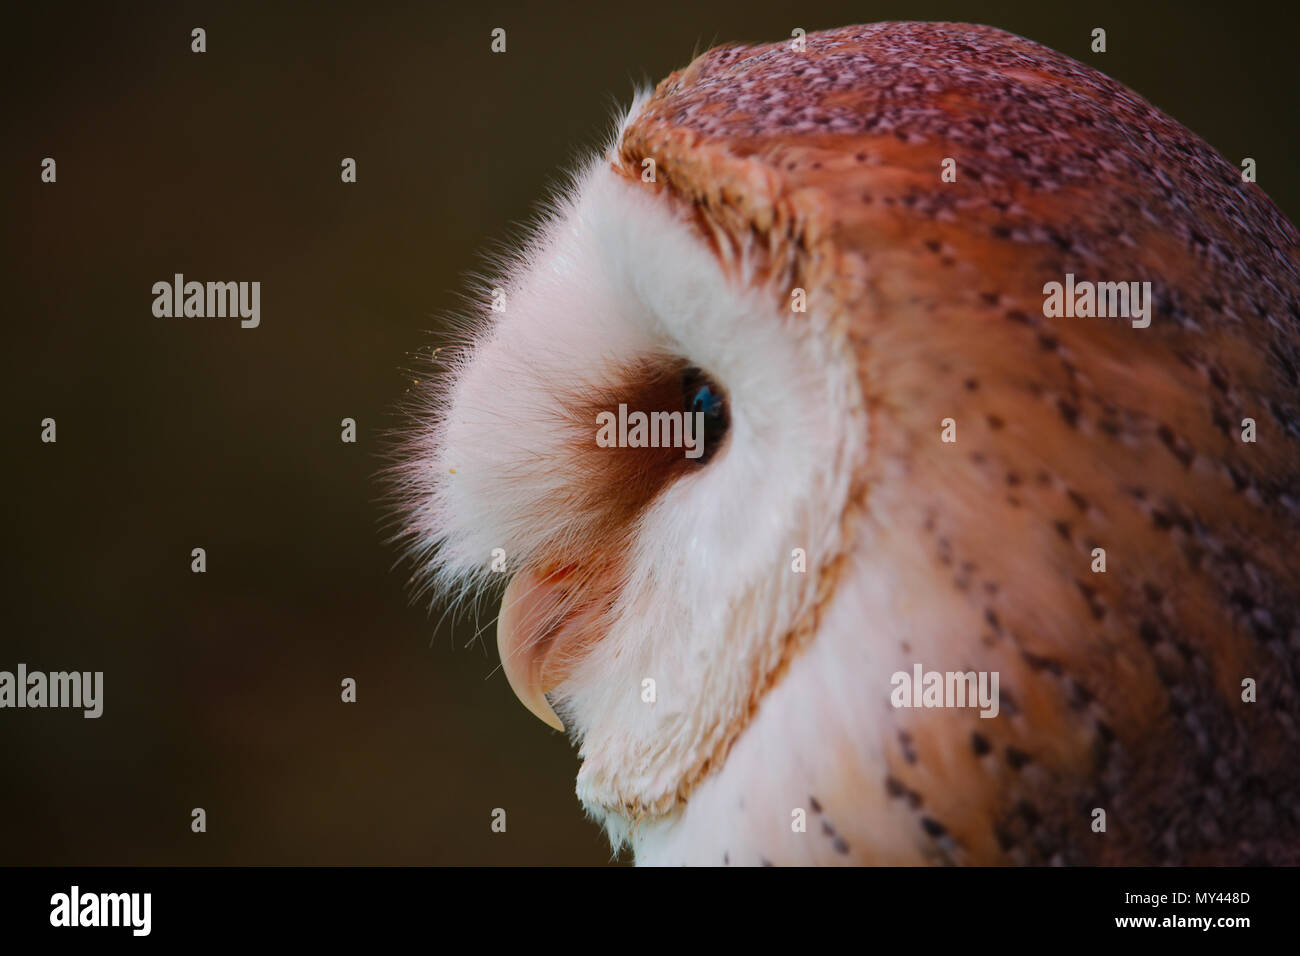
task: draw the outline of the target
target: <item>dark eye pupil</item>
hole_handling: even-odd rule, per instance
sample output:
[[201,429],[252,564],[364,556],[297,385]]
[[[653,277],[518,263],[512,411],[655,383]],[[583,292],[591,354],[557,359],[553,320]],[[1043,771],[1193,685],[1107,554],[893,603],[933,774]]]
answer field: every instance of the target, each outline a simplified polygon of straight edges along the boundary
[[721,405],[721,400],[708,385],[702,385],[696,392],[692,400],[690,409],[691,413],[703,411],[706,415],[715,414],[716,409]]
[[708,375],[698,368],[689,368],[683,373],[682,388],[684,410],[690,414],[703,413],[704,441],[703,453],[696,461],[702,464],[718,451],[729,426],[729,415],[725,395],[720,387]]

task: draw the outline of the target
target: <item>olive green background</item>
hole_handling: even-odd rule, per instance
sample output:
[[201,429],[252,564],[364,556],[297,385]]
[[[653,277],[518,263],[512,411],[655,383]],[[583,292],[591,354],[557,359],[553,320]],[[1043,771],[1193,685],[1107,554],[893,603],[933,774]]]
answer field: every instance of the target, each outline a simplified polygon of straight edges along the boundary
[[[419,351],[443,343],[444,316],[464,306],[465,274],[484,266],[482,252],[508,239],[572,161],[605,137],[615,103],[627,104],[635,83],[658,79],[716,41],[769,41],[844,24],[891,19],[963,20],[995,24],[1061,50],[1123,81],[1201,135],[1232,161],[1255,156],[1261,185],[1294,221],[1300,205],[1295,26],[1263,4],[970,2],[831,3],[703,0],[684,4],[83,4],[5,12],[0,32],[8,103],[3,113],[4,297],[2,402],[4,502],[0,669],[104,670],[105,716],[85,721],[77,711],[0,711],[0,863],[167,864],[601,864],[611,855],[572,794],[577,761],[567,742],[524,712],[495,668],[492,606],[452,629],[405,590],[411,570],[382,538],[382,456]],[[153,318],[151,285],[178,272],[197,280],[261,280],[262,327],[243,331],[235,320]],[[1092,27],[1108,29],[1109,53],[1088,52]],[[357,158],[359,183],[340,184],[339,162]],[[339,702],[342,677],[359,681],[359,703]],[[340,443],[339,420],[358,420],[359,443]],[[40,420],[57,418],[58,444],[40,443]],[[508,29],[508,53],[489,53],[489,32]],[[39,183],[44,156],[58,160],[58,184]],[[208,833],[190,832],[190,808],[207,809]],[[190,53],[192,27],[207,29],[208,53]],[[207,548],[207,574],[189,572],[194,546]],[[508,810],[507,833],[490,832],[494,807]]]

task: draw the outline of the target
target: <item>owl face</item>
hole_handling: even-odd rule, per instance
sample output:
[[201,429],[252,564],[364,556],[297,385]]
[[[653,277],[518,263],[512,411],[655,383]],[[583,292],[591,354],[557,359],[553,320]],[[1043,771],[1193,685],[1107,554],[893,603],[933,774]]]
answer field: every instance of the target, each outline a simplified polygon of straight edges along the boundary
[[[855,457],[866,447],[855,372],[833,330],[813,312],[796,311],[722,263],[654,184],[621,174],[605,158],[591,163],[496,286],[499,312],[486,307],[471,344],[451,359],[406,478],[418,507],[414,532],[438,585],[455,592],[511,580],[502,602],[498,637],[504,671],[523,703],[553,727],[562,724],[580,744],[579,797],[618,843],[672,811],[725,755],[798,641],[810,631],[827,570],[836,556]],[[684,447],[637,447],[636,435],[612,445],[599,426],[620,414],[701,413],[703,454]]]

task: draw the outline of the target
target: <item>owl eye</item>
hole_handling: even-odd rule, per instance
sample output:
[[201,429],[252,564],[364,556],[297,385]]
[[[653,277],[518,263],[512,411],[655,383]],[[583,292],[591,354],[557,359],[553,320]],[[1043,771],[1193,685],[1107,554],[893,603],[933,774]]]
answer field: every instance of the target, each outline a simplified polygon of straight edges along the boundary
[[701,369],[692,367],[683,372],[682,385],[683,410],[689,415],[703,412],[704,434],[703,452],[695,461],[701,464],[709,460],[719,449],[729,427],[729,414],[725,394],[719,385]]

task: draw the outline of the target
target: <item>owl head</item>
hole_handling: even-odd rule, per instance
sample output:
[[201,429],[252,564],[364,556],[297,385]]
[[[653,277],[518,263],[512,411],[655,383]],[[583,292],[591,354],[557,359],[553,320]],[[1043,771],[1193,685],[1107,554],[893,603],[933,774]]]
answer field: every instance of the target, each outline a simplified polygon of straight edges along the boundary
[[[1050,819],[1117,764],[1132,765],[1170,686],[1138,636],[1197,616],[1171,598],[1187,583],[1168,535],[1149,528],[1151,508],[1192,512],[1218,492],[1209,473],[1190,479],[1179,456],[1191,447],[1218,461],[1234,450],[1207,422],[1200,374],[1228,367],[1243,390],[1270,388],[1269,346],[1294,356],[1295,334],[1261,328],[1256,345],[1214,351],[1224,320],[1192,307],[1212,292],[1219,312],[1249,309],[1241,268],[1284,265],[1286,287],[1256,289],[1280,315],[1295,287],[1295,231],[1206,146],[1119,85],[1060,55],[995,29],[947,24],[881,24],[810,35],[805,42],[714,49],[633,101],[607,149],[581,167],[532,234],[482,288],[482,309],[463,348],[443,351],[400,470],[409,545],[432,585],[456,598],[503,586],[497,636],[504,675],[524,705],[579,746],[578,797],[618,846],[630,841],[642,862],[1072,859],[1079,842]],[[1092,322],[1056,327],[1043,318],[1042,285],[1070,271],[1153,281],[1162,302],[1154,332]],[[922,662],[927,669],[1001,674],[1002,720],[987,726],[973,712],[903,713],[890,705],[890,675]],[[1258,650],[1224,604],[1211,674],[1180,676],[1206,699]],[[1152,564],[1137,581],[1089,574],[1089,546],[1121,541]],[[1237,530],[1260,535],[1277,581],[1292,586],[1275,533],[1258,514]],[[1282,454],[1224,465],[1267,482],[1295,464]],[[1283,258],[1230,224],[1237,218],[1293,244]],[[800,812],[822,819],[811,837],[789,823]],[[1210,248],[1198,270],[1194,231]],[[958,441],[940,439],[950,419]]]

